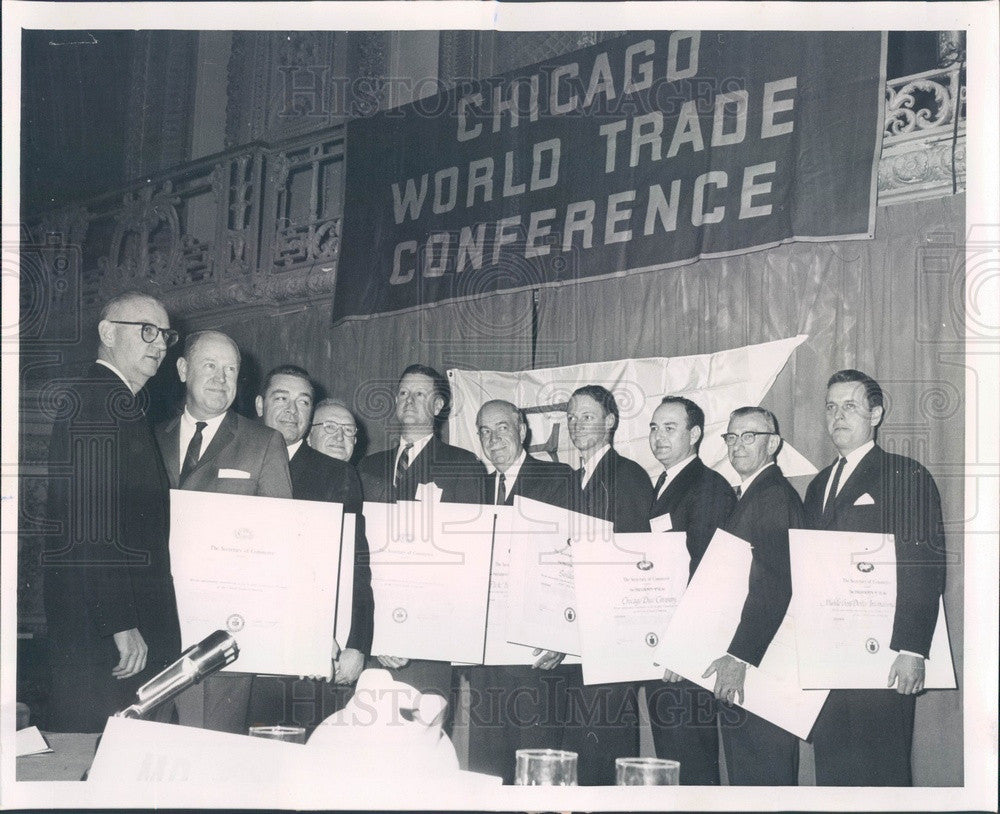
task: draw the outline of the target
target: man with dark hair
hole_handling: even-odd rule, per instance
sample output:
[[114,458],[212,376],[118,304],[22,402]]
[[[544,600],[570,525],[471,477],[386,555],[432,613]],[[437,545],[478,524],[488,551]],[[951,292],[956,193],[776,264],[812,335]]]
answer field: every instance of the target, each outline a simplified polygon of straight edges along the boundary
[[915,697],[924,687],[924,666],[935,627],[945,576],[945,540],[939,492],[929,472],[913,459],[886,452],[877,443],[877,430],[885,416],[883,392],[875,380],[860,371],[849,369],[836,372],[828,381],[826,400],[826,427],[839,458],[815,477],[807,489],[805,504],[807,523],[812,529],[893,534],[896,557],[896,606],[890,648],[898,653],[887,677],[887,690],[831,690],[813,730],[817,785],[912,786],[911,758]]
[[[704,433],[704,412],[695,402],[680,396],[665,396],[651,416],[649,442],[654,456],[663,468],[655,485],[655,496],[650,513],[651,521],[659,518],[658,528],[685,532],[690,561],[690,576],[694,574],[715,532],[729,516],[736,502],[733,490],[721,475],[705,466],[697,455]],[[716,703],[712,693],[667,668],[662,682],[646,683],[653,740],[658,757],[681,761],[681,783],[687,785],[716,785],[720,784]]]
[[[357,515],[352,620],[349,638],[342,649],[337,644],[334,665],[334,683],[284,676],[255,676],[251,693],[249,723],[263,725],[317,725],[326,717],[344,706],[351,697],[350,686],[358,679],[371,644],[373,629],[373,603],[367,541],[365,537],[361,485],[353,466],[318,452],[305,443],[313,410],[314,387],[307,371],[295,365],[281,365],[271,370],[265,378],[261,394],[256,397],[255,408],[265,425],[280,432],[286,442],[293,499],[321,501],[343,504],[344,512]],[[318,712],[306,721],[306,702],[318,700]],[[297,699],[293,716],[292,698]],[[331,545],[337,545],[339,540],[331,540]]]
[[[561,665],[548,652],[540,654],[535,666],[519,665],[478,666],[468,668],[470,699],[469,722],[469,770],[503,777],[506,784],[514,783],[515,750],[525,748],[552,748],[561,743],[563,706],[571,669]],[[482,405],[475,421],[489,471],[484,477],[482,492],[486,504],[512,506],[517,495],[564,509],[568,507],[573,472],[566,464],[537,459],[526,452],[528,428],[523,413],[512,403],[502,400],[491,400]]]
[[[202,331],[187,337],[184,354],[177,362],[178,375],[185,386],[185,402],[182,414],[159,426],[156,433],[172,489],[287,498],[292,496],[285,445],[281,434],[229,410],[236,396],[241,357],[238,346],[228,335],[215,331]],[[181,723],[234,733],[245,733],[251,676],[245,674],[220,672],[178,696]]]
[[[737,503],[722,528],[752,546],[752,557],[747,594],[740,620],[726,653],[710,663],[703,677],[716,675],[715,698],[728,703],[738,700],[742,705],[747,664],[758,667],[785,615],[791,596],[788,530],[803,527],[802,501],[774,461],[781,444],[777,419],[768,409],[750,406],[732,411],[725,438],[730,462],[742,480],[736,489]],[[796,785],[798,776],[798,738],[749,711],[741,725],[721,728],[730,785]]]
[[[358,466],[366,501],[386,503],[413,500],[419,484],[434,483],[442,490],[442,501],[480,504],[482,479],[485,471],[477,457],[467,450],[447,444],[436,437],[434,428],[447,409],[450,392],[445,379],[435,369],[420,365],[410,365],[404,372],[399,381],[395,402],[395,416],[401,431],[400,441],[395,447],[366,456]],[[434,692],[451,699],[451,665],[444,662],[408,659],[400,656],[377,655],[377,663],[390,670],[395,678],[424,692]]]
[[[58,732],[102,732],[108,717],[135,702],[135,690],[180,655],[180,634],[169,557],[169,482],[147,418],[149,398],[144,384],[156,373],[169,347],[178,340],[162,304],[151,296],[131,290],[110,300],[100,312],[97,359],[82,377],[69,381],[55,418],[50,445],[47,516],[54,530],[45,542],[43,598],[48,629],[51,678],[46,729]],[[169,720],[175,706],[169,703],[155,713],[158,720]]]
[[[619,415],[614,396],[603,386],[588,385],[575,390],[566,409],[570,440],[579,454],[580,466],[575,473],[571,505],[578,512],[610,522],[615,533],[649,532],[649,509],[653,496],[649,477],[639,464],[618,454],[611,446]],[[637,685],[622,683],[583,686],[581,668],[574,666],[574,685],[570,687],[564,748],[578,752],[578,777],[580,785],[613,785],[615,781],[615,758],[638,755],[638,710]]]
[[398,500],[413,500],[418,485],[432,482],[442,489],[444,502],[480,503],[479,487],[484,470],[478,458],[469,451],[448,444],[436,438],[435,429],[448,410],[450,393],[446,380],[434,369],[421,365],[409,365],[401,376],[395,401],[395,416],[401,431],[400,443],[391,449],[367,455],[358,466],[364,489],[365,500],[375,502],[394,502]]

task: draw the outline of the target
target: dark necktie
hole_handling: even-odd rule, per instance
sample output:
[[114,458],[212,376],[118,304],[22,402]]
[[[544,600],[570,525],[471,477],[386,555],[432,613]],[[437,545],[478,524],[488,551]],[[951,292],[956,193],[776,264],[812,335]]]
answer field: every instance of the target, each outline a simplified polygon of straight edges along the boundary
[[200,458],[203,439],[203,430],[207,426],[207,422],[199,420],[196,424],[196,430],[189,443],[184,459],[180,476],[180,483],[182,484],[194,469],[197,465]]
[[496,505],[505,505],[506,499],[506,481],[504,473],[498,473],[498,485],[496,501]]
[[840,481],[844,467],[846,463],[846,458],[840,457],[835,471],[830,489],[827,498],[823,513],[824,520],[832,518],[835,514],[835,500],[839,489]]
[[394,479],[394,485],[398,485],[403,475],[409,467],[410,463],[410,453],[413,447],[413,443],[407,443],[404,448],[397,463]]
[[735,492],[737,500],[741,499],[742,495],[742,486],[743,485],[739,484],[735,487]]
[[663,487],[666,481],[666,471],[662,471],[656,483],[654,489],[654,499],[658,499],[660,495],[660,491]]

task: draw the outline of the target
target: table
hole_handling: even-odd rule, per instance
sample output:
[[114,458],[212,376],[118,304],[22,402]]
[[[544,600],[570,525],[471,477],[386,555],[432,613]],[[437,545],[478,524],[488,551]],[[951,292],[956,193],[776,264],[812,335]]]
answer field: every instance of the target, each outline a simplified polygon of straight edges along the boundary
[[16,781],[80,781],[89,769],[95,754],[100,733],[43,733],[53,752],[16,757]]

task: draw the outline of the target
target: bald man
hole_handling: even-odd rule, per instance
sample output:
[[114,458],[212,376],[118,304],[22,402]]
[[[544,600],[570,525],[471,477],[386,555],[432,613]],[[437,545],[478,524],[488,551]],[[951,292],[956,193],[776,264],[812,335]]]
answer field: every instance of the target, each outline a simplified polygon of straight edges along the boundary
[[[169,557],[169,481],[146,416],[149,398],[144,385],[157,371],[169,347],[178,340],[163,306],[154,297],[132,291],[115,297],[102,308],[98,329],[97,361],[80,377],[69,382],[54,424],[50,446],[48,516],[55,531],[45,542],[43,595],[48,628],[51,672],[47,730],[63,732],[101,732],[109,716],[135,702],[135,690],[180,655],[180,637]],[[168,721],[174,706],[159,710]]]

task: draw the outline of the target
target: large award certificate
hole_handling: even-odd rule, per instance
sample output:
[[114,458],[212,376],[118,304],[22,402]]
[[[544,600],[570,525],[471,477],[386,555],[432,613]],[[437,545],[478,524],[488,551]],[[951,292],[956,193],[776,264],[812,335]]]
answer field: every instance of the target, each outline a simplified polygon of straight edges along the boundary
[[[726,653],[740,620],[747,593],[752,554],[749,543],[719,529],[714,536],[697,570],[672,617],[655,655],[655,662],[710,690],[714,689],[715,675],[707,679],[701,676],[713,660]],[[787,614],[758,667],[748,666],[744,686],[744,708],[803,739],[807,737],[828,695],[826,690],[803,690],[799,687],[793,617]]]
[[422,502],[366,503],[364,511],[371,554],[372,585],[375,604],[373,654],[446,661],[482,663],[487,615],[494,513],[481,505],[441,503],[431,500]]
[[[240,648],[239,659],[224,670],[242,672],[325,676],[331,679],[334,632],[337,621],[339,575],[354,570],[354,536],[342,533],[343,506],[332,503],[178,490],[171,490],[170,553],[183,645],[191,646],[218,628],[233,634]],[[349,605],[339,610],[347,614]]]
[[684,592],[688,579],[690,560],[684,532],[616,534],[610,540],[574,540],[571,547],[577,600],[578,624],[582,650],[583,678],[585,684],[648,680],[662,677],[665,668],[654,665],[654,652]]
[[612,525],[607,522],[518,496],[514,501],[514,526],[511,533],[510,591],[508,605],[507,639],[512,642],[562,653],[580,656],[581,650],[577,618],[577,600],[574,581],[571,545],[578,540],[612,539]]
[[[792,607],[796,616],[799,678],[802,688],[855,689],[885,689],[890,668],[898,653],[890,649],[896,605],[896,556],[893,536],[872,533],[794,530],[789,533],[793,590]],[[925,668],[925,688],[930,689],[952,689],[956,684],[943,605],[939,599],[939,612]]]

